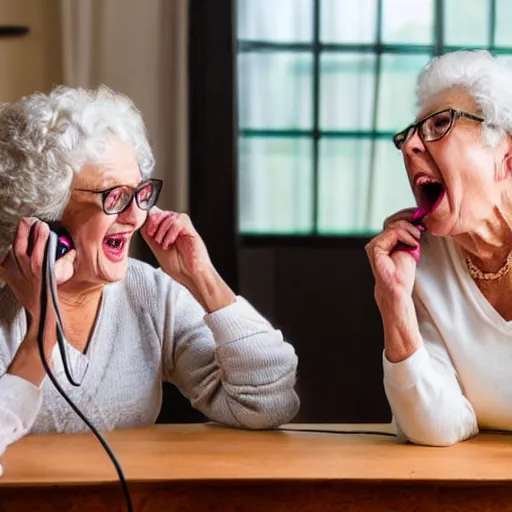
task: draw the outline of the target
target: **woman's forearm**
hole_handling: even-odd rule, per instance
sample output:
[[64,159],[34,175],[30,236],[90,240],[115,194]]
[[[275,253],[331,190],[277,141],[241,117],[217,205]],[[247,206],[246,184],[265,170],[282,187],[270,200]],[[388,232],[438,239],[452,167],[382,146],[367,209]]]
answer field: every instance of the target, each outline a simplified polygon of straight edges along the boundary
[[478,430],[476,416],[470,403],[463,394],[455,374],[449,363],[440,362],[438,357],[432,357],[424,347],[423,335],[421,335],[414,305],[412,300],[402,302],[387,310],[381,309],[385,333],[384,382],[386,393],[397,424],[409,440],[418,444],[441,446],[450,445],[474,435]]
[[423,345],[414,305],[412,298],[406,298],[380,308],[383,323],[385,343],[385,355],[388,360],[393,363],[398,363],[408,358],[419,348]]
[[[46,374],[40,355],[37,338],[37,331],[35,323],[29,330],[9,366],[7,370],[7,373],[17,376],[26,380],[36,386],[39,387]],[[47,327],[45,330],[45,338],[44,342],[46,355],[46,361],[50,360],[51,353],[56,341],[55,327],[51,329]]]
[[432,358],[423,346],[410,357],[402,362],[394,364],[384,359],[384,386],[396,423],[407,439],[416,444],[436,446],[448,446],[473,436],[479,431],[475,412],[469,401],[463,394],[454,372],[436,358]]

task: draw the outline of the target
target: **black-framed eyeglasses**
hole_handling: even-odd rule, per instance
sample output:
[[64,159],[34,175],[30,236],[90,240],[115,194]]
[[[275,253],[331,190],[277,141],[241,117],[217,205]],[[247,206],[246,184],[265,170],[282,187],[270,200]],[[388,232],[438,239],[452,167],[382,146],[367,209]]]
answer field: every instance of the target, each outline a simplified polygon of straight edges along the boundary
[[134,197],[139,208],[143,210],[148,210],[156,204],[162,188],[163,180],[157,179],[152,179],[141,182],[136,188],[125,185],[120,185],[103,190],[73,189],[78,191],[87,192],[101,195],[103,212],[108,215],[119,214],[123,212],[131,206]]
[[484,119],[473,114],[451,108],[431,114],[417,122],[410,125],[406,128],[393,136],[393,141],[397,149],[402,150],[403,145],[411,138],[417,129],[420,139],[424,142],[431,142],[439,140],[449,132],[458,118],[463,117],[479,122],[484,122]]

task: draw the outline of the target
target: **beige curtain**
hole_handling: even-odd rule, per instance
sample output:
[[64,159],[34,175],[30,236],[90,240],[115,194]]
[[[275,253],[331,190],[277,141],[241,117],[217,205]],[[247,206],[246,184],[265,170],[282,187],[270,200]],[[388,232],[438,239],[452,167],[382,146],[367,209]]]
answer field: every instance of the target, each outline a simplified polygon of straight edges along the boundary
[[157,162],[155,176],[165,179],[164,190],[159,204],[162,208],[178,211],[188,211],[188,163],[187,88],[188,0],[61,0],[63,43],[64,81],[69,86],[94,87],[102,83],[129,96],[141,111],[145,120]]

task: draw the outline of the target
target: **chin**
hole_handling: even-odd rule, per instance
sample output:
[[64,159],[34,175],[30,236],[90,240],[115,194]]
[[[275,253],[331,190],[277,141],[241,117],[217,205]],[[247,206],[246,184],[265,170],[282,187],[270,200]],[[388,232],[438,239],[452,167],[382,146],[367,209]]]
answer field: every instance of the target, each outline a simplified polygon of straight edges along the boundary
[[434,215],[427,220],[426,226],[428,232],[435,236],[444,237],[457,235],[457,224],[454,220],[452,214],[442,215]]
[[103,262],[100,266],[100,270],[99,274],[102,280],[106,282],[111,283],[119,281],[125,278],[127,273],[128,267],[128,257],[122,261],[114,263],[109,261]]
[[100,250],[98,265],[99,270],[98,274],[104,282],[116,282],[124,279],[127,273],[129,260],[128,256],[129,244],[124,245],[121,249],[111,250],[103,244],[102,248]]
[[448,236],[452,234],[453,234],[450,228],[446,223],[438,222],[432,222],[432,221],[427,223],[427,228],[428,232],[434,236],[438,236],[439,237],[444,236]]

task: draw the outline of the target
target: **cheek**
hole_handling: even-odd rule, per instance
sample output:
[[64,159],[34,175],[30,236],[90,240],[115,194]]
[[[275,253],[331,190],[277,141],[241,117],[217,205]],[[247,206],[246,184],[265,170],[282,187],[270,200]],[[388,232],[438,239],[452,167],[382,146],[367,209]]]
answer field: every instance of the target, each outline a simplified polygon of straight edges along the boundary
[[487,211],[495,202],[495,198],[496,191],[500,188],[496,186],[497,180],[496,174],[498,170],[494,163],[493,157],[489,153],[477,147],[473,149],[469,148],[461,155],[460,160],[454,168],[458,174],[457,180],[456,184],[453,188],[454,196],[461,206],[463,216],[473,217]]
[[488,169],[487,156],[480,146],[476,146],[472,144],[468,144],[454,138],[432,151],[432,155],[447,186],[455,187],[458,189],[462,187],[473,186],[482,181],[483,173],[483,167]]
[[407,176],[410,185],[412,188],[412,177],[413,173],[412,171],[413,167],[410,161],[406,158],[405,154],[403,154],[403,162]]
[[493,156],[491,153],[480,148],[476,149],[467,148],[464,154],[463,166],[459,169],[466,187],[477,188],[486,188],[495,181],[500,180],[500,170],[495,164]]
[[109,219],[103,214],[102,214],[89,219],[81,225],[78,226],[75,232],[77,241],[86,250],[92,247],[97,248],[98,244],[102,243],[105,236],[113,223],[113,220]]

